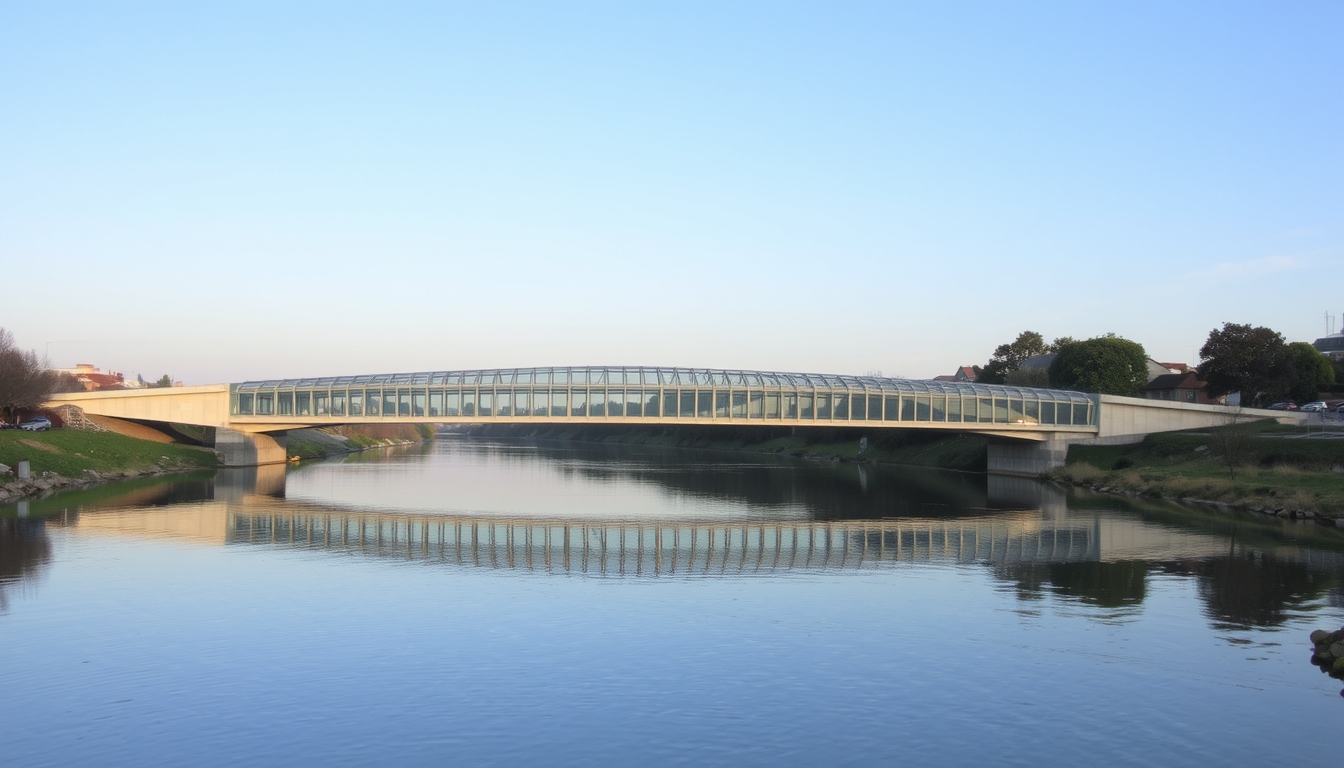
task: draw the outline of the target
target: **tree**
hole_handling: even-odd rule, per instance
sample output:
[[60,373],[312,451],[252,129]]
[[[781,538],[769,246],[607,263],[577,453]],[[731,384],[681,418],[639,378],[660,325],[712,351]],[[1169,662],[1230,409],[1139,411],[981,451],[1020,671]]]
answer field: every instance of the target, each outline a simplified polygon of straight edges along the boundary
[[1147,355],[1141,344],[1112,335],[1064,344],[1049,367],[1049,378],[1052,386],[1086,392],[1130,396],[1140,395],[1147,380]]
[[1201,362],[1197,369],[1200,379],[1208,383],[1208,393],[1212,398],[1235,392],[1242,393],[1242,404],[1250,406],[1267,402],[1286,396],[1291,386],[1293,367],[1291,353],[1281,334],[1267,328],[1225,322],[1222,328],[1213,330],[1200,351]]
[[174,385],[172,379],[168,374],[164,374],[155,382],[149,385],[150,388],[170,388]]
[[1287,345],[1292,361],[1291,385],[1289,394],[1291,398],[1300,403],[1316,400],[1320,392],[1333,386],[1336,380],[1334,367],[1331,360],[1308,342],[1294,342]]
[[1018,370],[1022,362],[1028,358],[1046,352],[1047,348],[1041,334],[1031,331],[1023,331],[1014,342],[1000,345],[996,348],[987,364],[978,372],[977,381],[982,383],[1003,384],[1008,374]]
[[17,348],[11,333],[0,327],[0,414],[11,422],[18,411],[36,408],[46,401],[57,385],[57,376],[34,351],[24,351]]

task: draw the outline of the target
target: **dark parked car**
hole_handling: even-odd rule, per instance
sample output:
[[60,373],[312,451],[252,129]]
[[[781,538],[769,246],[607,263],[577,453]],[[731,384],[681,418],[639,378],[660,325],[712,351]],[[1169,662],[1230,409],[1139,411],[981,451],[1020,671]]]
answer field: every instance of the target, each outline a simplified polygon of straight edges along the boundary
[[45,417],[38,416],[24,421],[19,424],[20,429],[28,431],[44,431],[52,428],[52,424],[50,420]]
[[1266,409],[1271,410],[1298,410],[1298,407],[1296,403],[1292,401],[1285,401],[1272,404]]

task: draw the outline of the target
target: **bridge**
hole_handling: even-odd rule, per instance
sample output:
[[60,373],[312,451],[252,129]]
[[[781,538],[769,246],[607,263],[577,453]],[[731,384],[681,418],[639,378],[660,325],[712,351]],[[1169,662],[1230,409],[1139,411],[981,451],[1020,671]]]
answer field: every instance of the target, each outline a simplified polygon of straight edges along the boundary
[[989,470],[994,473],[1036,475],[1063,463],[1069,443],[1134,443],[1149,433],[1211,427],[1260,418],[1299,419],[1293,414],[1013,386],[873,377],[709,369],[636,367],[574,367],[450,371],[261,381],[189,387],[54,394],[47,406],[76,406],[85,413],[149,424],[184,424],[215,428],[215,446],[229,467],[285,462],[285,433],[296,429],[353,424],[416,423],[449,424],[566,424],[787,426],[797,428],[833,427],[936,430],[984,434],[990,438]]

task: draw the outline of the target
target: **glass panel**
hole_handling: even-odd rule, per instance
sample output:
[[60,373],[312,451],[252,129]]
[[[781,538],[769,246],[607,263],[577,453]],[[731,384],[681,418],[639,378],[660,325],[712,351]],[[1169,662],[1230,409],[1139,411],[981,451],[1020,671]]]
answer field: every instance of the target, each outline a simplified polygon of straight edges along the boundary
[[348,415],[353,416],[363,416],[363,390],[350,390],[348,398]]
[[455,417],[461,414],[460,406],[461,398],[461,394],[459,390],[449,390],[444,393],[443,416]]
[[914,397],[908,396],[901,396],[901,421],[915,421],[915,402]]
[[512,400],[512,391],[501,389],[495,391],[495,416],[509,416],[513,415]]
[[814,405],[814,396],[810,393],[803,393],[799,395],[800,405],[800,418],[806,420],[811,420],[815,418]]
[[696,416],[699,418],[711,418],[714,416],[713,391],[709,390],[697,390],[697,403]]
[[585,417],[589,415],[587,411],[587,391],[584,389],[575,389],[571,391],[571,415],[578,417]]
[[366,408],[366,416],[376,417],[380,415],[381,394],[381,390],[373,389],[368,389],[366,392],[365,404]]
[[[539,371],[534,373],[534,381],[536,384],[549,385],[551,382],[551,371]],[[535,394],[534,396],[534,409],[535,407]]]
[[749,414],[750,418],[764,418],[764,393],[758,390],[749,392]]
[[237,410],[240,415],[252,415],[254,408],[254,395],[250,393],[242,393],[238,395],[238,406]]
[[474,389],[461,390],[461,406],[460,415],[466,417],[473,417],[477,415],[476,403],[477,393]]
[[625,393],[625,415],[628,417],[637,417],[642,416],[642,407],[643,403],[641,391],[637,390],[627,390]]
[[798,419],[798,396],[795,392],[784,395],[784,411],[783,416],[787,419]]
[[881,420],[883,415],[882,411],[883,399],[881,395],[871,394],[868,397],[868,412],[867,416],[868,420]]
[[928,395],[917,395],[915,399],[916,403],[916,421],[931,421],[930,398]]
[[606,415],[606,406],[605,391],[601,389],[592,389],[589,393],[591,397],[589,412],[589,416],[594,416],[601,417]]
[[607,385],[623,385],[625,382],[624,370],[616,369],[607,371]]
[[444,415],[444,391],[436,389],[429,392],[429,404],[428,415],[432,417],[440,416]]
[[426,390],[414,390],[411,394],[411,416],[422,418],[426,416]]
[[957,395],[949,395],[947,398],[947,421],[952,422],[962,422],[962,398]]
[[549,390],[534,390],[532,393],[531,413],[535,416],[548,416],[550,413]]
[[397,412],[396,407],[396,394],[395,390],[388,390],[386,389],[382,391],[382,415],[385,417],[395,416]]
[[1052,401],[1042,401],[1040,404],[1040,424],[1055,424],[1056,404]]
[[942,422],[946,420],[946,398],[942,395],[937,395],[932,397],[932,420],[935,422]]
[[994,423],[1008,423],[1008,411],[1007,400],[1003,398],[994,398]]
[[843,394],[833,393],[832,397],[833,401],[833,419],[838,420],[848,420],[849,416],[849,402],[850,398],[848,394]]
[[624,414],[624,402],[625,398],[623,390],[617,389],[607,389],[607,413],[608,417],[622,417]]
[[279,415],[293,415],[293,392],[282,392],[277,394],[277,402],[276,413]]
[[311,415],[311,392],[296,392],[296,415],[306,416]]
[[1040,424],[1040,402],[1037,400],[1028,400],[1025,402],[1024,419],[1025,423],[1032,424]]
[[993,419],[993,403],[992,398],[979,398],[979,403],[978,407],[980,423],[990,423]]
[[485,417],[490,417],[494,415],[494,394],[492,390],[483,390],[479,392],[479,404],[478,411],[480,416]]
[[398,391],[398,403],[399,401],[398,414],[401,417],[408,417],[412,416],[411,399],[411,391],[404,389]]
[[679,415],[684,418],[694,417],[696,415],[695,402],[695,390],[680,390],[680,410]]
[[327,392],[323,391],[313,393],[313,407],[314,415],[321,416],[329,415],[329,397]]
[[552,384],[569,384],[570,373],[568,369],[557,371],[552,372]]
[[[532,383],[532,371],[521,371],[516,374],[515,379],[513,383],[523,385],[527,385]],[[515,413],[522,415],[526,413],[526,409],[520,414],[515,408]],[[515,399],[517,394],[515,391]]]
[[828,393],[819,393],[816,395],[817,403],[817,420],[827,420],[831,419],[831,395]]
[[514,416],[527,416],[531,414],[529,403],[530,390],[526,389],[515,389],[512,393],[512,412]]
[[[644,390],[644,417],[659,417],[659,394],[658,390]],[[650,379],[654,374],[649,374]]]
[[551,415],[557,417],[562,417],[568,415],[568,394],[567,390],[560,389],[551,391]]
[[885,408],[884,419],[888,421],[898,421],[900,413],[899,411],[900,403],[899,395],[887,395],[885,398]]
[[[513,383],[514,371],[501,371],[496,374],[497,383],[509,385]],[[502,398],[507,396],[497,390],[498,406],[502,409],[505,404]]]
[[1008,417],[1009,423],[1023,423],[1024,419],[1024,409],[1023,400],[1015,398],[1009,400],[1009,413]]
[[713,392],[714,398],[714,418],[728,418],[730,410],[730,392],[726,390],[716,390]]
[[255,406],[255,415],[273,415],[275,394],[271,392],[256,393]]
[[746,418],[747,414],[747,392],[739,390],[735,390],[731,392],[731,398],[732,404],[730,414],[732,418]]
[[778,419],[782,417],[781,408],[781,398],[779,393],[775,392],[768,392],[765,398],[765,417],[769,419]]
[[856,420],[862,420],[866,419],[866,396],[862,394],[855,394],[852,398],[852,418]]
[[1089,404],[1085,403],[1075,403],[1073,406],[1073,425],[1085,425],[1089,424]]
[[666,417],[675,417],[678,413],[677,391],[673,390],[667,390],[664,394],[664,402],[662,410],[662,414]]

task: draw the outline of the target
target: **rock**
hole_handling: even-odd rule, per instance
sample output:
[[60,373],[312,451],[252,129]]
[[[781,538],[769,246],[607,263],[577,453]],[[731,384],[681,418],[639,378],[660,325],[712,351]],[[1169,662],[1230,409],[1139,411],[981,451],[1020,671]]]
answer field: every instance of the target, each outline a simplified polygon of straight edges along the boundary
[[2,463],[0,463],[0,474],[6,474],[10,473],[11,469],[9,466]]
[[1331,655],[1337,659],[1344,659],[1344,642],[1335,641],[1329,646],[1328,651]]
[[1331,672],[1344,672],[1344,658],[1337,658],[1334,662],[1332,668]]
[[1311,632],[1310,638],[1313,645],[1318,645],[1331,636],[1327,631],[1318,629]]

